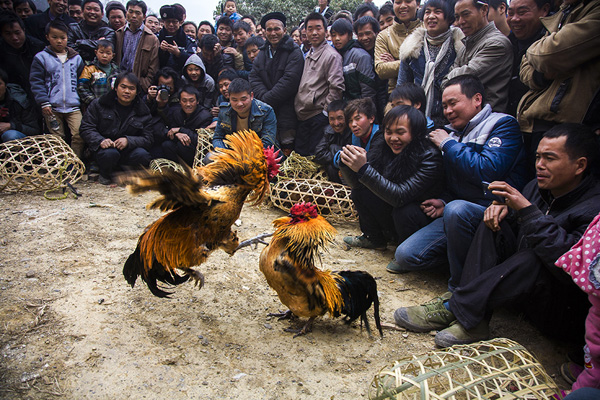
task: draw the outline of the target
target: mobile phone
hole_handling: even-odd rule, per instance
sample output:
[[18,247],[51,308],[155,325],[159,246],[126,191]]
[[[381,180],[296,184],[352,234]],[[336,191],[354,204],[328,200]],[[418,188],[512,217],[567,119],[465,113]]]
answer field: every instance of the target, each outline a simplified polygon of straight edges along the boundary
[[505,199],[497,195],[493,194],[489,187],[490,183],[491,182],[483,181],[481,182],[484,195],[487,198],[498,202],[503,204],[507,201]]

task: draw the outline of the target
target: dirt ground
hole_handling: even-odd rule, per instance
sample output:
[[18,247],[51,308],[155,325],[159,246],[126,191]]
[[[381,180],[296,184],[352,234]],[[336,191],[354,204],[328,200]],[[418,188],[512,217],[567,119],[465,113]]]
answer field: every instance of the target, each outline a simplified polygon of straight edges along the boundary
[[[268,318],[266,313],[284,309],[258,269],[259,249],[245,248],[231,257],[219,250],[211,255],[209,262],[199,268],[206,276],[206,285],[200,291],[189,282],[176,288],[172,299],[156,299],[142,283],[129,288],[122,275],[122,264],[135,247],[138,236],[161,213],[144,209],[153,194],[130,196],[123,187],[107,187],[91,182],[78,183],[82,198],[48,201],[40,193],[0,194],[0,397],[10,399],[188,399],[347,399],[366,398],[374,375],[400,358],[434,349],[433,337],[427,333],[422,334],[385,330],[383,338],[371,337],[356,323],[349,326],[338,320],[325,318],[316,322],[312,333],[295,339],[283,329],[291,323]],[[357,223],[334,224],[338,231],[336,242],[322,257],[324,268],[366,270],[378,279],[382,321],[393,323],[393,311],[401,306],[418,304],[445,291],[447,276],[443,271],[391,276],[384,268],[394,252],[348,249],[342,243],[342,236],[359,233]],[[503,312],[492,318],[492,335],[513,338],[534,353],[563,389],[567,384],[559,378],[558,368],[565,359],[565,346],[545,338],[514,314]],[[238,231],[240,239],[271,231],[271,221],[284,213],[274,208],[244,206]]]

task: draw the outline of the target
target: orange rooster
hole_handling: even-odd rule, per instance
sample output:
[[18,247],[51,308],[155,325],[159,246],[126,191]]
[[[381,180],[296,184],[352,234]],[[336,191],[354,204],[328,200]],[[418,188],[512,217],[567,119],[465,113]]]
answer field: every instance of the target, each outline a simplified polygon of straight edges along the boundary
[[269,314],[284,319],[294,316],[308,318],[308,322],[300,329],[289,328],[285,331],[296,333],[295,337],[311,331],[314,319],[327,313],[334,317],[344,314],[347,324],[360,317],[370,334],[366,312],[373,303],[376,326],[382,336],[382,330],[379,315],[379,304],[376,280],[365,271],[343,271],[337,272],[323,271],[315,266],[315,260],[318,256],[319,248],[332,241],[336,231],[322,216],[318,215],[316,206],[309,203],[301,203],[293,206],[288,217],[277,218],[273,223],[276,230],[270,243],[261,253],[259,264],[261,272],[265,275],[268,283],[277,293],[282,303],[289,308],[288,312],[281,314]]
[[[125,262],[123,273],[126,280],[133,288],[139,275],[156,297],[169,297],[170,293],[158,288],[157,281],[171,285],[179,285],[191,277],[200,288],[204,285],[204,275],[191,267],[203,264],[211,252],[219,248],[232,255],[240,243],[236,234],[230,227],[239,217],[244,201],[253,201],[256,205],[262,200],[271,179],[277,174],[279,168],[277,154],[272,148],[264,149],[261,141],[254,131],[242,131],[229,136],[225,141],[229,148],[216,151],[212,158],[213,162],[197,169],[198,176],[190,167],[185,166],[185,173],[170,171],[161,174],[144,171],[126,177],[130,183],[128,187],[132,194],[153,190],[157,191],[162,195],[146,206],[169,212],[147,227],[139,239],[137,247]],[[182,270],[185,275],[179,275],[176,270]]]

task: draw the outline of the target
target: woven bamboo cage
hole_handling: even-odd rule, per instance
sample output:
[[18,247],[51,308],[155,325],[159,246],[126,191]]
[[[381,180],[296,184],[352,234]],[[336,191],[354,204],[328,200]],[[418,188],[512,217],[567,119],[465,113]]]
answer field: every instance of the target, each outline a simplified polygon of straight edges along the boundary
[[458,345],[453,347],[398,361],[391,369],[384,369],[373,379],[369,392],[369,398],[374,400],[393,399],[498,399],[546,399],[561,398],[559,389],[540,364],[524,347],[509,339],[500,338],[466,345]]
[[85,167],[83,163],[60,137],[53,135],[39,135],[15,140],[0,144],[0,191],[14,193],[25,191],[52,190],[64,185],[68,182],[72,184],[80,180],[84,173]]
[[160,173],[167,169],[170,169],[179,172],[184,173],[183,167],[179,163],[166,159],[162,158],[153,159],[150,163],[149,168],[153,171]]
[[312,156],[308,157],[301,156],[293,151],[284,162],[281,167],[279,172],[279,176],[282,177],[297,179],[314,179],[327,181],[328,179],[326,173],[322,170],[318,164],[312,161],[313,157]]
[[204,165],[204,160],[206,156],[209,152],[213,150],[212,141],[214,131],[208,129],[202,128],[197,130],[198,136],[198,142],[193,164],[193,168],[199,167]]
[[358,214],[350,197],[350,188],[340,184],[321,180],[311,179],[296,179],[283,177],[279,177],[277,182],[271,185],[270,199],[274,206],[283,210],[289,212],[292,206],[298,202],[310,202],[317,205],[320,214],[331,220],[353,221],[358,219]]

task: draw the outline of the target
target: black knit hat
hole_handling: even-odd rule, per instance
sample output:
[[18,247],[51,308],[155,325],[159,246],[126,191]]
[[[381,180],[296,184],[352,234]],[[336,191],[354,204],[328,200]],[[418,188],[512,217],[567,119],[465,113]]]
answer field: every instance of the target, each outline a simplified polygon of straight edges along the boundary
[[286,18],[284,14],[280,12],[271,12],[262,17],[260,24],[263,28],[264,29],[266,29],[266,22],[273,19],[278,20],[282,22],[284,27],[286,26]]
[[177,19],[178,21],[182,21],[183,19],[183,14],[182,10],[178,7],[171,5],[165,5],[160,8],[160,16],[162,20],[169,19]]

